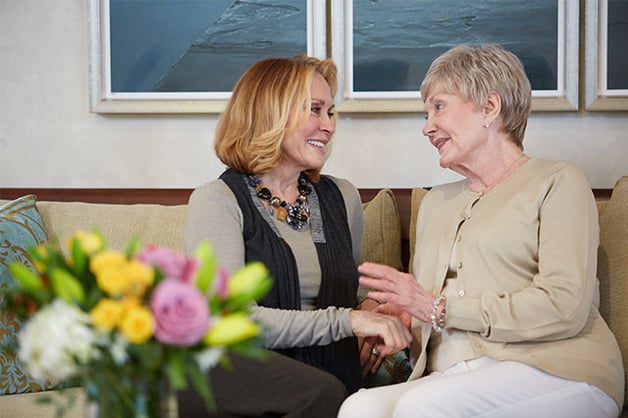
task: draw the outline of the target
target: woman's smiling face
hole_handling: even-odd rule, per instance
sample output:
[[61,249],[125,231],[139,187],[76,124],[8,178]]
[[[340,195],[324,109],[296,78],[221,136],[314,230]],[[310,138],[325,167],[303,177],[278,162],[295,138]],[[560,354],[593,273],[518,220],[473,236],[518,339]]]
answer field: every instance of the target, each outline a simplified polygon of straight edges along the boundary
[[316,73],[312,81],[311,96],[312,100],[309,115],[304,125],[300,127],[291,135],[286,137],[283,143],[283,165],[293,165],[300,171],[321,168],[325,162],[327,146],[335,132],[333,98],[328,84],[322,75]]

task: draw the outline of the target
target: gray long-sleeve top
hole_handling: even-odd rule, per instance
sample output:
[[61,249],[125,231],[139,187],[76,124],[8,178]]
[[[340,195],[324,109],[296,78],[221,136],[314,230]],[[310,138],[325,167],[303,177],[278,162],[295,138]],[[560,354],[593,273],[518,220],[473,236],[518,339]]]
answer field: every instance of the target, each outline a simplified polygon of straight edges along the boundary
[[[251,318],[263,326],[267,348],[276,349],[317,345],[324,345],[352,335],[349,317],[350,309],[331,307],[324,309],[314,309],[313,305],[320,286],[321,272],[310,228],[296,231],[285,223],[266,215],[265,218],[276,225],[275,229],[291,248],[297,264],[302,302],[302,310],[287,310],[255,306],[250,309]],[[231,273],[245,264],[245,251],[243,239],[243,217],[242,212],[233,193],[223,181],[218,179],[203,185],[194,190],[189,199],[184,235],[186,252],[192,255],[201,240],[206,239],[211,243],[220,265]],[[332,177],[342,194],[347,212],[348,223],[352,238],[354,258],[357,264],[361,261],[360,248],[363,225],[363,218],[360,196],[356,188],[346,180]],[[318,208],[312,208],[312,217],[316,214]],[[315,198],[310,204],[315,204]]]

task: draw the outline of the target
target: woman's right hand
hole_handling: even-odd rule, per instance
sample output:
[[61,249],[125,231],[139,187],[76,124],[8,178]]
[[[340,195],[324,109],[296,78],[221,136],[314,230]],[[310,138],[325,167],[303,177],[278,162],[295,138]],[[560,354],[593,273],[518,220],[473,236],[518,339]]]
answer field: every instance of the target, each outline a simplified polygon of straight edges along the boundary
[[355,310],[351,310],[350,316],[351,327],[354,335],[365,338],[372,343],[373,348],[379,353],[377,357],[381,357],[398,352],[406,348],[409,344],[412,338],[408,329],[401,321],[399,317],[386,315],[369,311]]
[[423,322],[430,323],[433,304],[436,296],[422,287],[411,274],[399,271],[392,267],[386,265],[368,262],[366,262],[358,266],[358,270],[361,275],[359,279],[361,284],[371,289],[368,293],[368,297],[379,301],[383,304],[381,309],[385,309],[386,304],[392,304],[391,307],[397,307],[401,310]]

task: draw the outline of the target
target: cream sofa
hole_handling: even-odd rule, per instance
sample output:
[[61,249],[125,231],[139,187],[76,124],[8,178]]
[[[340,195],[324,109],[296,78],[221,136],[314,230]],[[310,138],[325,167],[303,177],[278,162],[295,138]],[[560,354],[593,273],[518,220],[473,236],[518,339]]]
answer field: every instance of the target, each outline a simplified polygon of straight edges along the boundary
[[[40,201],[36,203],[48,237],[55,236],[63,240],[78,229],[91,230],[95,225],[101,229],[111,248],[123,248],[131,236],[139,236],[142,244],[160,244],[183,252],[183,227],[185,220],[185,205],[127,204],[108,204],[73,202]],[[617,337],[624,356],[624,363],[628,365],[628,306],[625,302],[628,292],[628,175],[619,180],[614,189],[610,201],[598,201],[601,231],[598,274],[600,281],[601,304],[600,309]],[[414,244],[416,217],[422,197],[427,191],[417,188],[411,191],[410,210],[401,211],[410,214],[408,233],[403,233],[395,195],[388,189],[383,189],[364,205],[365,227],[362,249],[364,259],[388,264],[403,269],[402,242],[405,236],[409,236],[409,251],[411,260]],[[0,395],[0,418],[39,417],[54,416],[53,406],[39,405],[35,401],[42,393]],[[85,410],[84,399],[80,395],[75,406],[65,417],[81,417]],[[8,200],[0,200],[1,207]]]
[[[48,238],[57,237],[62,243],[77,230],[92,230],[96,225],[102,232],[110,248],[124,249],[131,236],[138,236],[143,245],[158,244],[183,252],[183,229],[187,205],[129,204],[107,204],[76,202],[37,201],[36,206]],[[365,229],[362,249],[365,259],[388,264],[398,268],[402,268],[401,241],[401,229],[398,211],[393,193],[389,189],[384,189],[368,202],[363,205],[366,224],[370,226]],[[0,395],[0,418],[54,417],[54,406],[50,404],[41,404],[36,401],[44,395],[51,394],[60,399],[56,393],[47,391]],[[86,407],[84,397],[80,391],[70,390],[71,394],[76,397],[74,407],[63,416],[67,418],[82,417]],[[4,372],[13,365],[0,365],[0,371]],[[9,201],[0,199],[0,207]],[[4,357],[0,355],[0,364]]]

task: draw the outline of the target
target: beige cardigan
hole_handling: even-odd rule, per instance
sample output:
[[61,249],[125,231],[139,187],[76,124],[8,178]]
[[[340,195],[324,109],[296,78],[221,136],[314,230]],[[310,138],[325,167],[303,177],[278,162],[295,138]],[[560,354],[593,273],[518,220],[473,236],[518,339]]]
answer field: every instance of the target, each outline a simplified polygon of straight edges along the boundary
[[[621,354],[614,337],[598,312],[599,295],[596,274],[599,233],[597,209],[589,184],[580,170],[565,163],[531,158],[512,176],[484,195],[469,191],[466,180],[435,187],[423,198],[417,221],[416,250],[413,269],[419,283],[435,294],[439,294],[443,286],[454,241],[458,240],[457,252],[458,284],[464,291],[447,301],[447,326],[466,331],[476,355],[524,363],[561,377],[595,385],[615,399],[621,410],[624,393],[624,377]],[[426,368],[426,347],[432,329],[429,325],[415,321],[413,332],[415,339],[411,348],[414,369],[410,379],[421,378]]]

